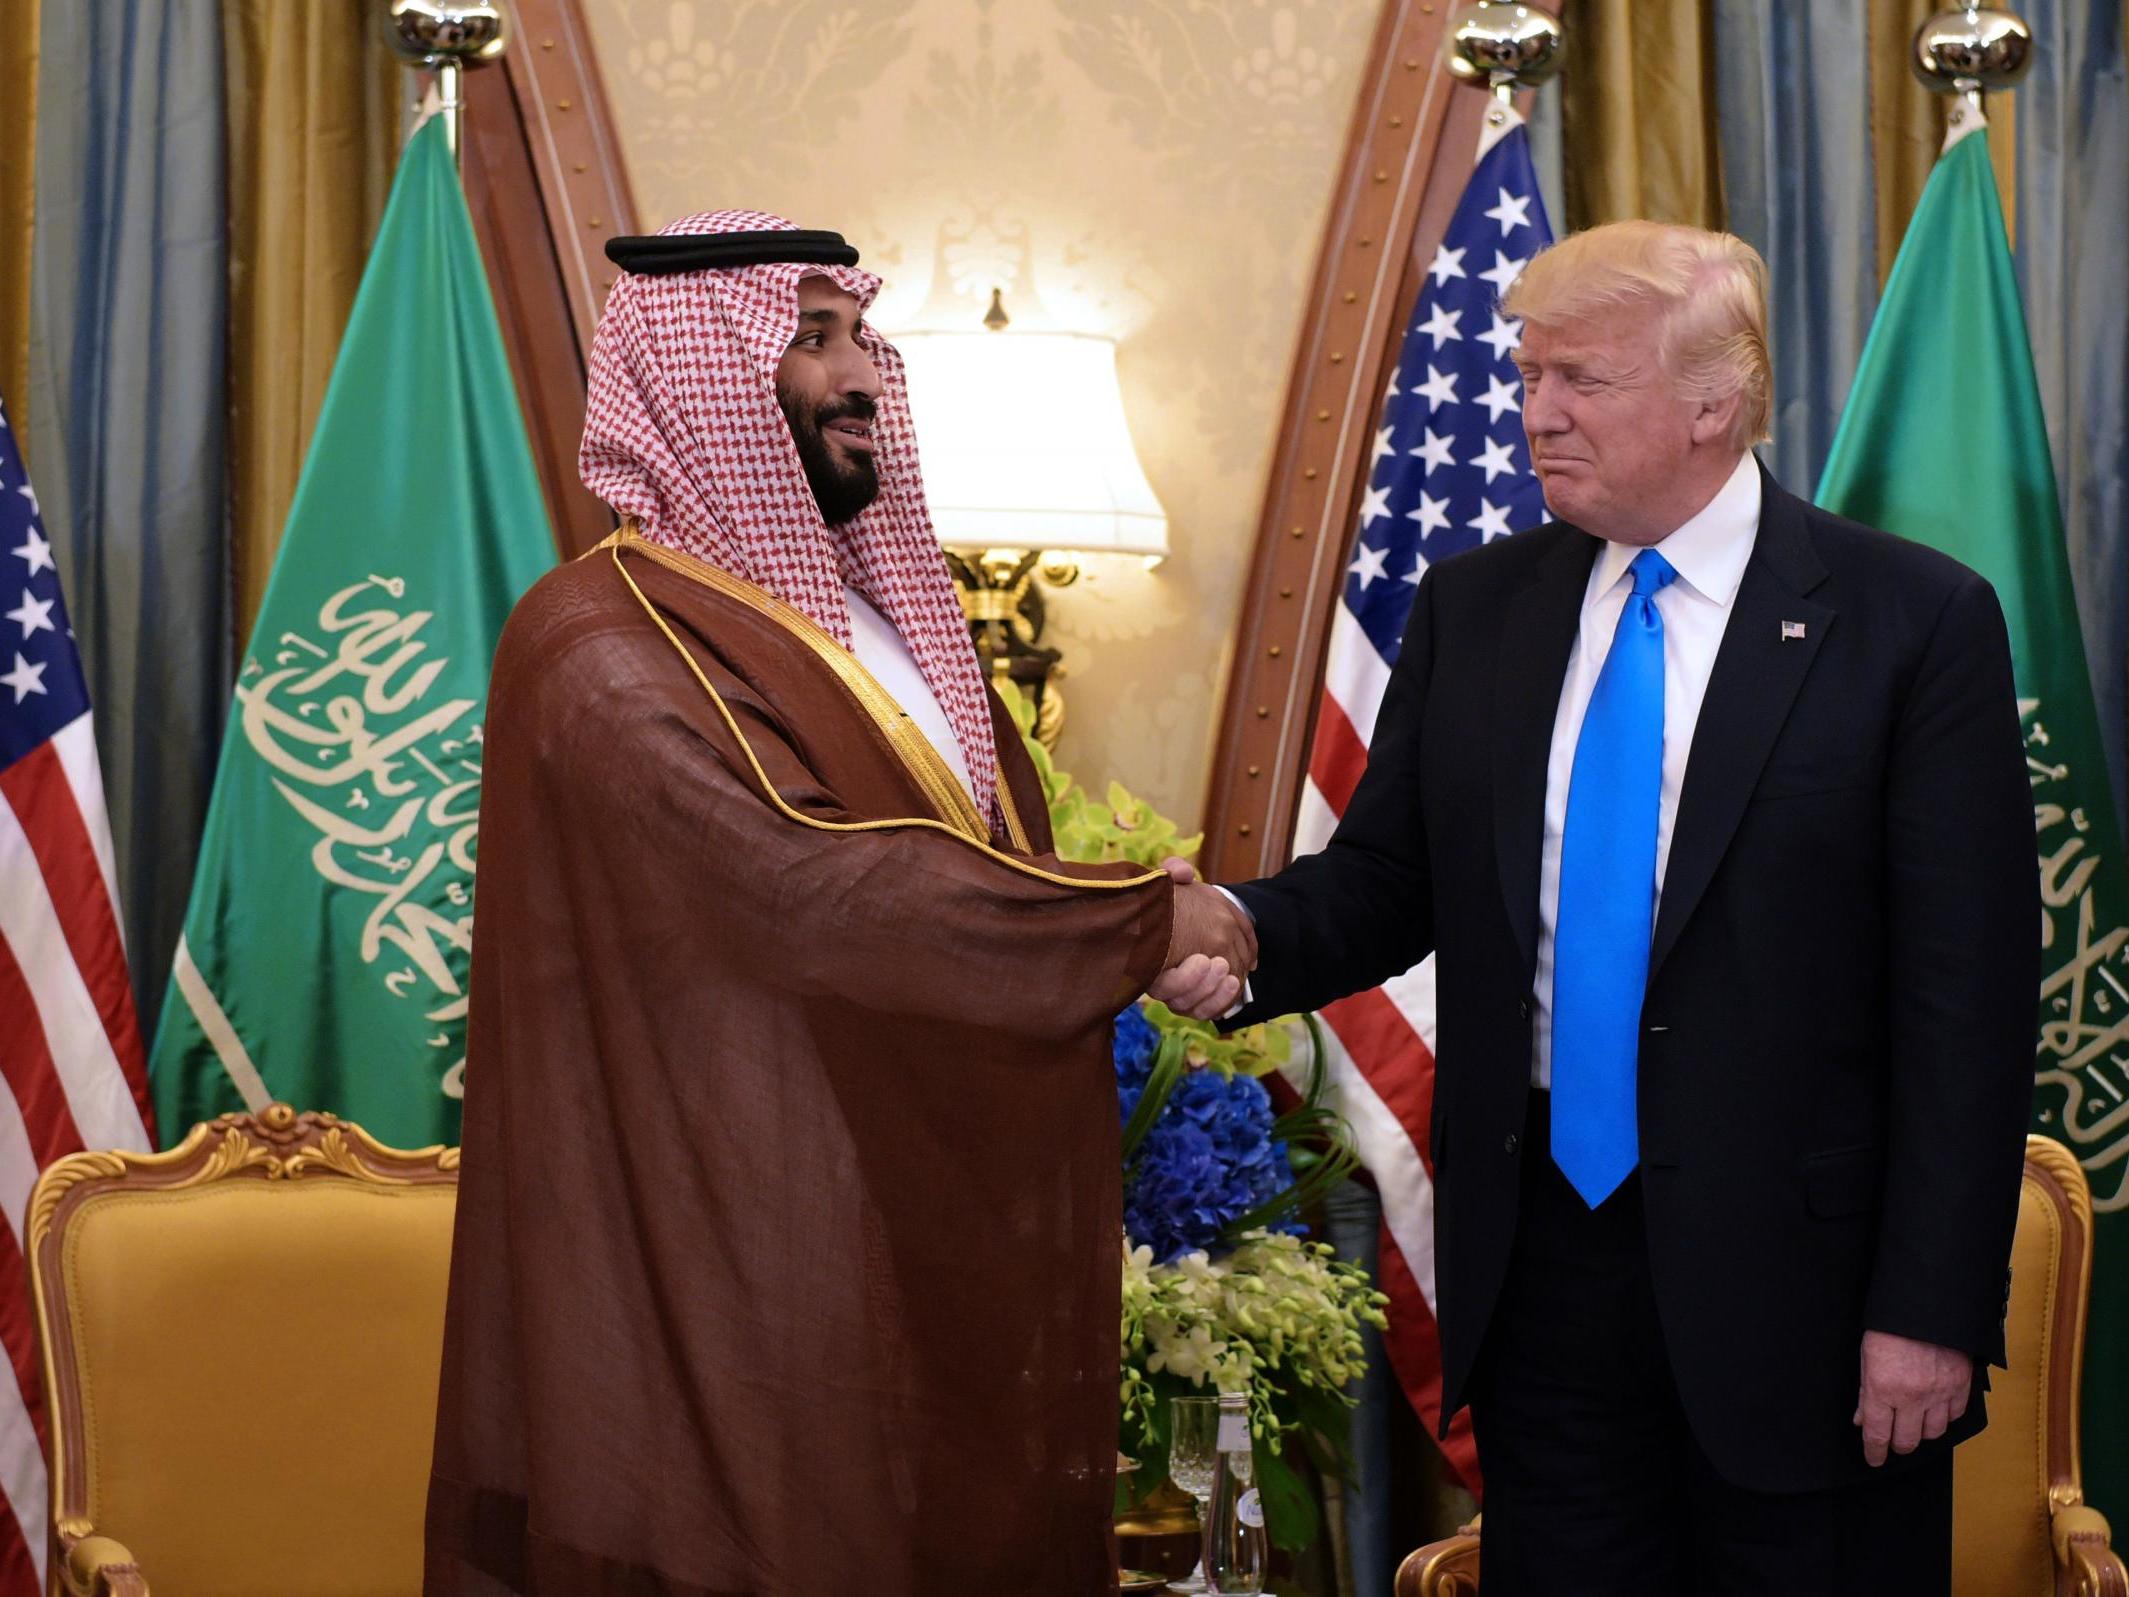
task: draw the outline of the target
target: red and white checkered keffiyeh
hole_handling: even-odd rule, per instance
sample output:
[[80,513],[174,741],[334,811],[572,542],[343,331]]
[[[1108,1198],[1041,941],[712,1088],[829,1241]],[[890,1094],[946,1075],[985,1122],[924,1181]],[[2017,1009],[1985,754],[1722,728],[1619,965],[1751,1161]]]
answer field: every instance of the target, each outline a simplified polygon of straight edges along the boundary
[[[998,830],[995,748],[984,679],[925,501],[901,356],[867,324],[859,338],[883,384],[872,426],[880,493],[853,523],[831,529],[820,514],[775,390],[777,364],[798,331],[797,284],[805,275],[825,275],[869,308],[881,284],[877,276],[854,268],[780,263],[660,275],[622,273],[607,299],[592,348],[580,473],[587,487],[620,514],[637,519],[646,537],[699,558],[785,599],[850,648],[852,639],[845,584],[865,595],[901,633],[963,748],[978,812]],[[675,220],[662,233],[688,234],[790,229],[794,223],[753,211],[722,211]]]

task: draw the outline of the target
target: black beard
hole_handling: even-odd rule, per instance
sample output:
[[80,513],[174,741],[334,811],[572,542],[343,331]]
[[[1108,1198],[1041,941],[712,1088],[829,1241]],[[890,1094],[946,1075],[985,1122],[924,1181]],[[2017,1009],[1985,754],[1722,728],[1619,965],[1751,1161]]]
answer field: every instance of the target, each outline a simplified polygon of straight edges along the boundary
[[831,526],[850,522],[874,500],[879,490],[877,470],[871,455],[858,455],[840,460],[824,436],[825,428],[840,419],[872,420],[876,413],[875,402],[863,394],[851,394],[816,409],[809,409],[804,401],[780,384],[777,394],[810,487],[824,521]]

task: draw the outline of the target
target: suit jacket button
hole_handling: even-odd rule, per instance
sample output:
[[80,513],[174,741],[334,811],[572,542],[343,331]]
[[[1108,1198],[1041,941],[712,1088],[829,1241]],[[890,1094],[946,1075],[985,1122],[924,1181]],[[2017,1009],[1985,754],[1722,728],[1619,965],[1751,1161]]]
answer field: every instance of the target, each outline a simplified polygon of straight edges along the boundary
[[1519,1147],[1519,1137],[1514,1133],[1508,1133],[1504,1140],[1504,1152],[1510,1155],[1516,1154]]
[[1528,1022],[1533,1018],[1533,1004],[1530,997],[1526,996],[1519,999],[1517,1005],[1519,1016],[1523,1021]]

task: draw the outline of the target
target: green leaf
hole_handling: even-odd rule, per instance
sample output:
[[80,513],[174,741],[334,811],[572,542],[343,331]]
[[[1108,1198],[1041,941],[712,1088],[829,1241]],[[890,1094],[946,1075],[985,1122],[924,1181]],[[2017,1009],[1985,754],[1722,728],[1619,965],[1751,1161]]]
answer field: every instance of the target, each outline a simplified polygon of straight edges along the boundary
[[1163,1036],[1142,1095],[1122,1136],[1122,1157],[1127,1170],[1132,1166],[1137,1151],[1186,1068],[1185,1041],[1179,1033],[1171,1033]]
[[1320,1528],[1320,1516],[1313,1491],[1284,1458],[1277,1445],[1260,1442],[1255,1451],[1255,1474],[1269,1539],[1274,1546],[1289,1552],[1300,1552],[1314,1544]]
[[1293,1411],[1300,1432],[1306,1440],[1313,1461],[1322,1472],[1336,1475],[1341,1481],[1354,1482],[1357,1476],[1350,1448],[1351,1409],[1341,1395],[1320,1387],[1298,1385],[1292,1395]]

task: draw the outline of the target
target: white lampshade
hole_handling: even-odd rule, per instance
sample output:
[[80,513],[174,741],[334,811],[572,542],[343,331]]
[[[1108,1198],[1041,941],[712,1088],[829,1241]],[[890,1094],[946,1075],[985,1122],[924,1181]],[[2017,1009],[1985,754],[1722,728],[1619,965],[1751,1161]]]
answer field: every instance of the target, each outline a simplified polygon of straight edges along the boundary
[[927,495],[939,540],[947,546],[1166,556],[1167,518],[1141,467],[1128,429],[1116,372],[1114,341],[1096,336],[1053,332],[979,329],[906,333],[892,340],[904,358]]

